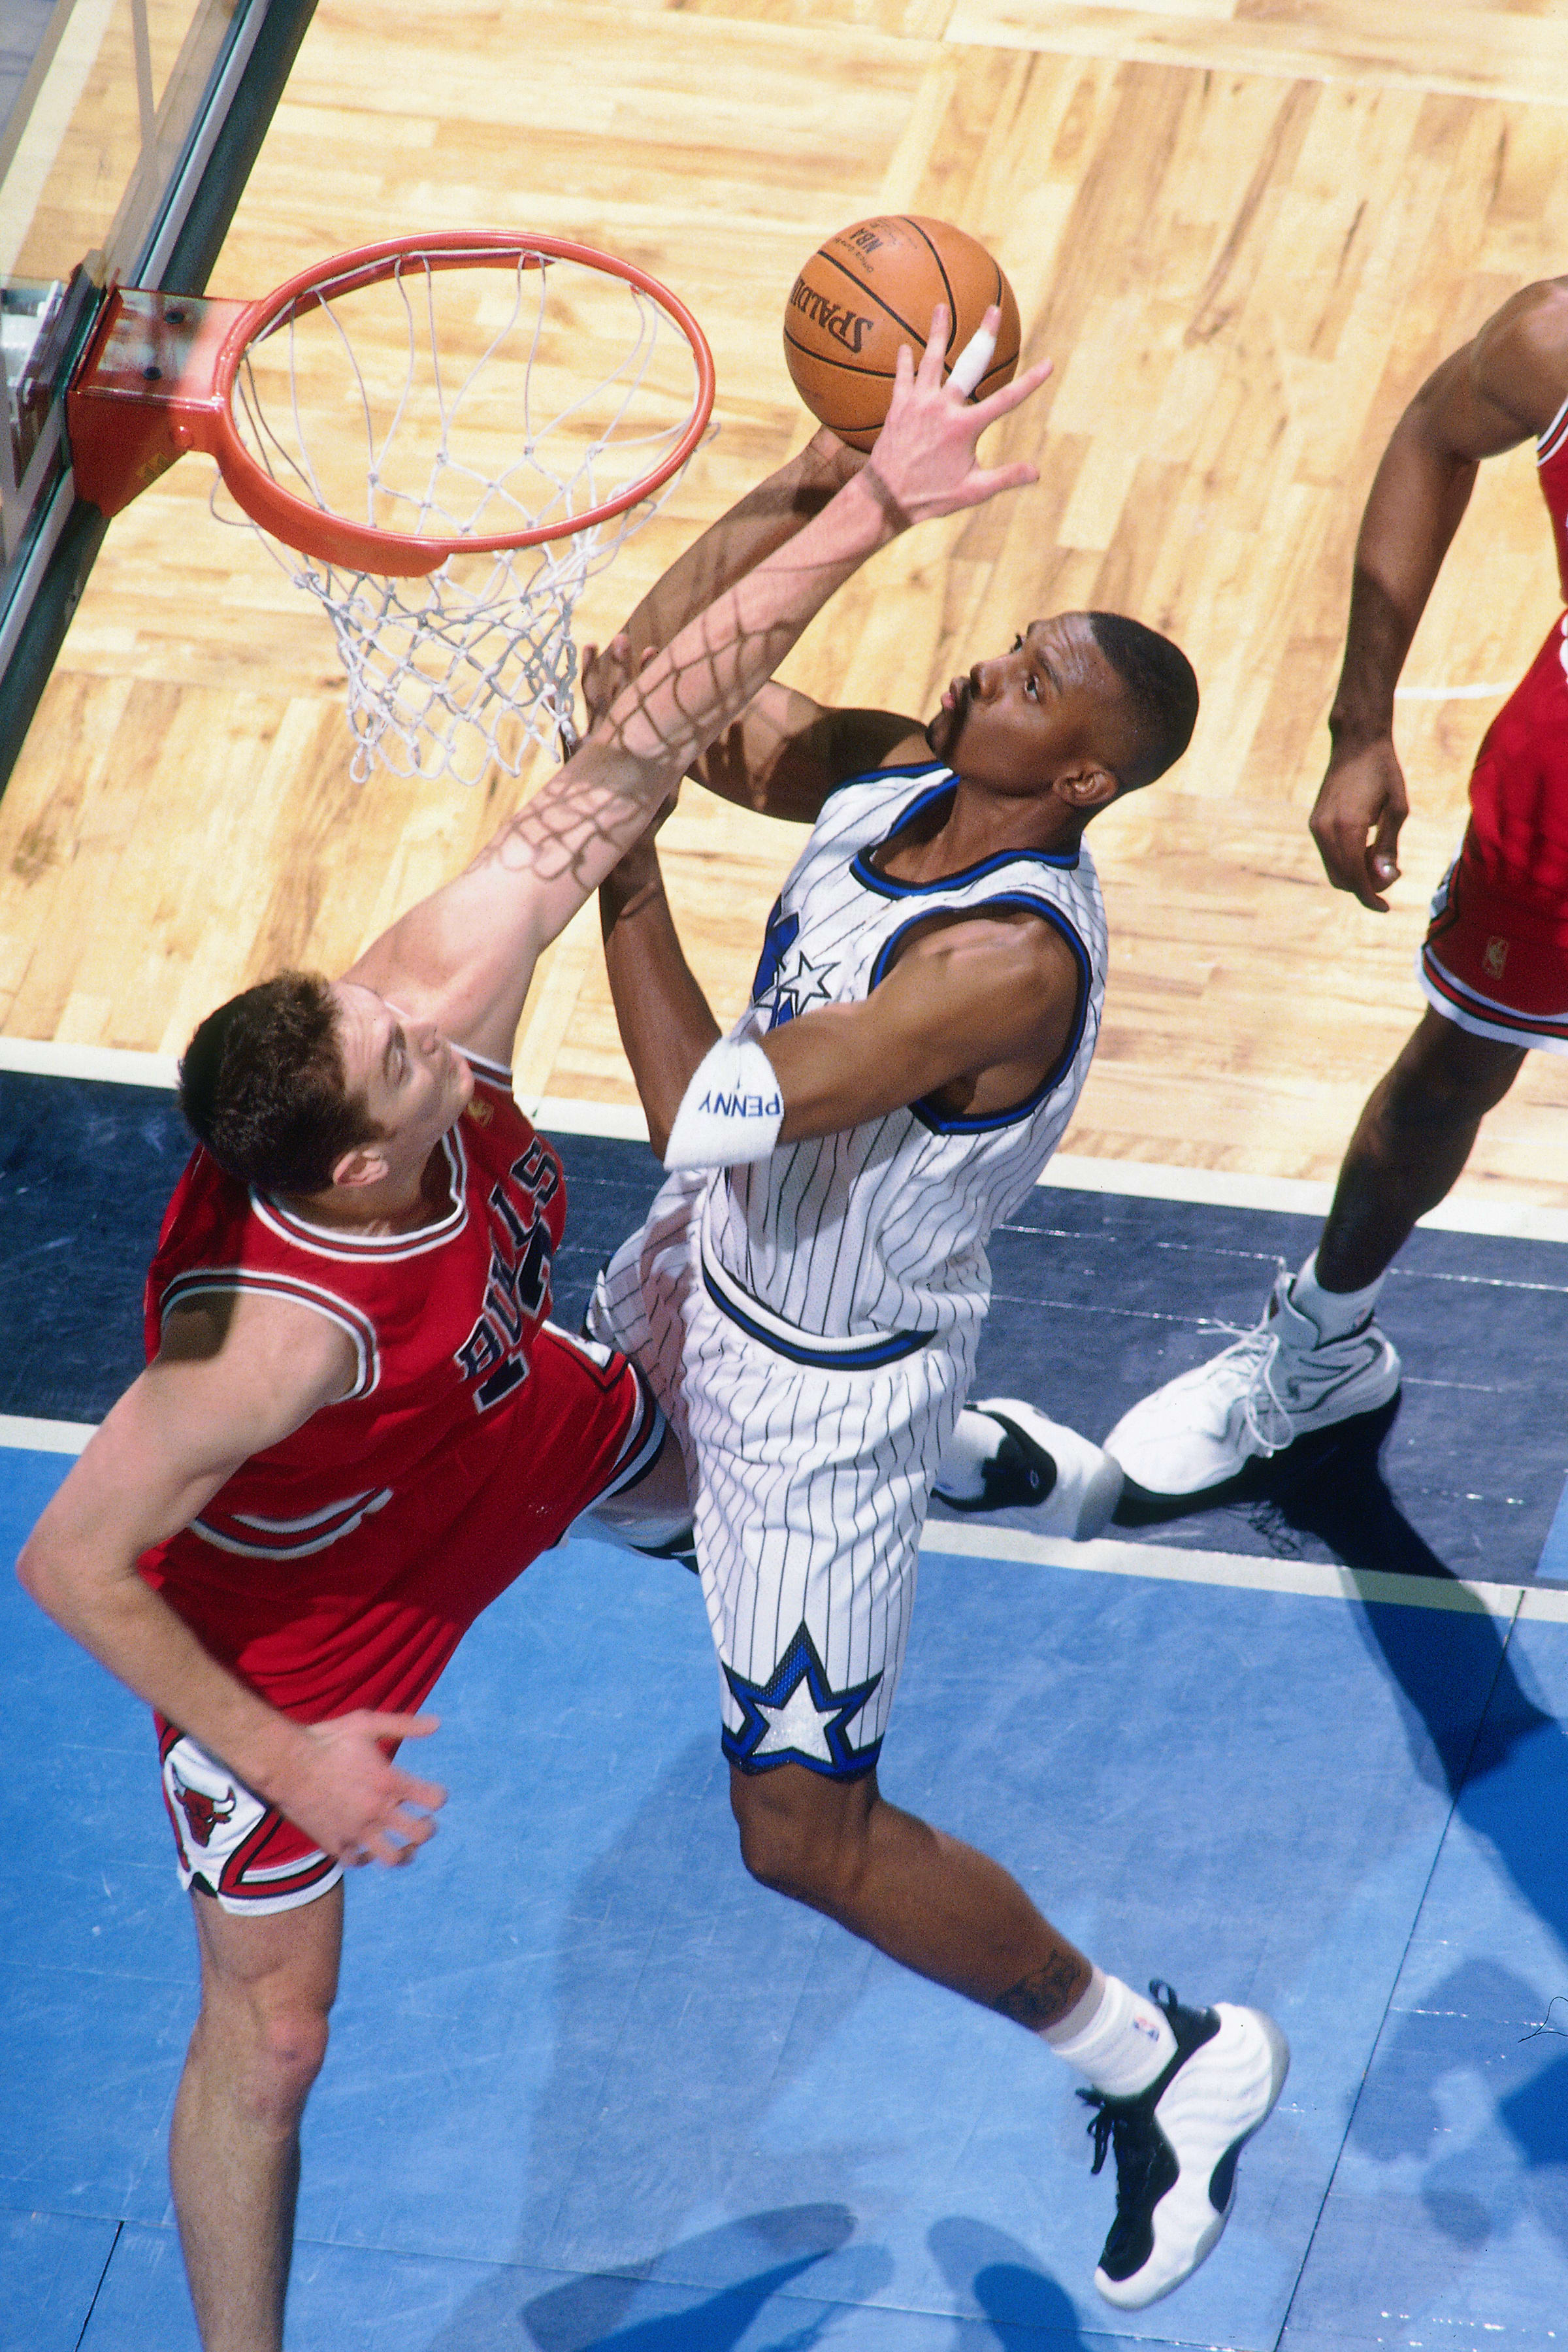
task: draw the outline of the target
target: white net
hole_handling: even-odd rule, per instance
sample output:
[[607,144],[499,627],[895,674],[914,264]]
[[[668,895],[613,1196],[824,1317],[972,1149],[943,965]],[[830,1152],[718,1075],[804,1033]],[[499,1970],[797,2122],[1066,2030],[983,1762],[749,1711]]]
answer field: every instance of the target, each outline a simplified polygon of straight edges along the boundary
[[[321,562],[250,525],[296,583],[318,598],[330,616],[347,677],[357,779],[377,763],[395,773],[476,783],[495,767],[516,775],[531,748],[569,721],[577,663],[571,625],[578,595],[666,498],[679,474],[610,519],[574,529],[573,521],[647,482],[676,448],[698,404],[698,362],[684,331],[641,287],[578,261],[489,259],[483,268],[443,268],[426,256],[403,258],[390,277],[291,309],[244,355],[232,411],[249,454],[282,487],[327,513],[420,539],[481,539],[561,524],[565,533],[531,547],[452,555],[425,577],[395,577]],[[216,500],[221,519],[249,521]]]

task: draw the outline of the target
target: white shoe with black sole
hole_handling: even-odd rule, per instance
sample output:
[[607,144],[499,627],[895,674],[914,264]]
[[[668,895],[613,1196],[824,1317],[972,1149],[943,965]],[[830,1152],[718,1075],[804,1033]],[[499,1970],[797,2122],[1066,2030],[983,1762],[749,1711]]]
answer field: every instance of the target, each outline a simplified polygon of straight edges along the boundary
[[1005,1507],[1029,1507],[1034,1514],[1033,1530],[1084,1540],[1099,1534],[1111,1518],[1122,1491],[1122,1471],[1108,1452],[1064,1425],[1056,1423],[1021,1399],[997,1398],[972,1402],[969,1409],[997,1422],[1005,1434],[997,1454],[981,1468],[982,1492],[978,1496],[962,1497],[944,1492],[939,1481],[932,1491],[949,1508],[964,1513],[988,1512]]
[[1275,2105],[1289,2071],[1289,2053],[1285,2035],[1264,2011],[1221,2003],[1203,2011],[1185,2008],[1157,1979],[1151,1987],[1176,2034],[1176,2052],[1159,2077],[1142,2094],[1121,2098],[1090,2089],[1078,2095],[1097,2110],[1089,2129],[1095,2143],[1094,2173],[1100,2171],[1109,2147],[1117,2168],[1117,2215],[1095,2273],[1095,2285],[1106,2301],[1122,2309],[1141,2308],[1174,2291],[1213,2251],[1233,2210],[1238,2154]]
[[1399,1354],[1371,1315],[1348,1334],[1326,1339],[1314,1321],[1291,1301],[1289,1275],[1280,1273],[1262,1322],[1209,1361],[1174,1379],[1134,1405],[1110,1433],[1105,1444],[1134,1487],[1157,1499],[1186,1497],[1225,1486],[1254,1458],[1269,1458],[1304,1435],[1380,1408],[1396,1394],[1402,1379]]

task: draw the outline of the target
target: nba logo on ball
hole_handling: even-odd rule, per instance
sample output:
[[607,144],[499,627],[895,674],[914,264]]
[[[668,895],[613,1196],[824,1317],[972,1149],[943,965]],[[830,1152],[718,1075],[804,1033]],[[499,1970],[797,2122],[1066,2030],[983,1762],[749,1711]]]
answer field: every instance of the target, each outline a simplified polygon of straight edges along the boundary
[[1020,325],[1016,301],[1002,269],[982,244],[951,224],[915,215],[895,215],[858,222],[829,239],[805,264],[789,295],[783,329],[786,360],[795,387],[811,412],[852,446],[869,451],[888,411],[900,344],[910,346],[917,357],[924,349],[936,303],[946,303],[950,314],[945,362],[950,368],[994,304],[1002,312],[995,352],[973,395],[980,399],[1009,383],[1019,362]]

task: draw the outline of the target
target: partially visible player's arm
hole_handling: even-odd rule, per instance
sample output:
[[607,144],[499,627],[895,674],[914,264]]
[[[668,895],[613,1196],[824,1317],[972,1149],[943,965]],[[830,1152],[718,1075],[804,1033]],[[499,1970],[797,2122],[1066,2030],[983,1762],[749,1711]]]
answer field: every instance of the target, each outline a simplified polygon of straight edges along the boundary
[[[1079,962],[1061,934],[1036,916],[987,917],[970,916],[931,928],[912,941],[880,984],[860,1003],[824,1007],[771,1032],[761,1043],[784,1102],[781,1144],[837,1131],[935,1094],[958,1116],[1007,1109],[1029,1095],[1067,1049],[1079,1014]],[[651,1143],[662,1159],[687,1088],[721,1033],[676,934],[652,844],[638,845],[600,893],[606,962],[620,1032],[648,1121]]]
[[[795,535],[867,462],[866,458],[822,426],[803,449],[734,505],[668,568],[602,654],[591,649],[584,668],[584,688],[591,719],[598,720],[624,680],[708,605]],[[794,822],[814,823],[829,793],[847,778],[876,767],[899,750],[924,751],[923,733],[915,719],[882,710],[828,709],[801,692],[771,680],[690,765],[691,778],[739,805]]]
[[378,1744],[434,1728],[431,1718],[358,1713],[316,1727],[294,1724],[226,1671],[136,1569],[142,1553],[190,1522],[246,1459],[285,1438],[314,1412],[347,1393],[356,1374],[353,1349],[340,1328],[293,1303],[251,1292],[192,1304],[170,1316],[160,1354],[118,1402],[47,1507],[16,1563],[20,1581],[48,1614],[133,1691],[205,1747],[333,1854],[396,1863],[432,1832],[433,1823],[403,1809],[439,1805],[445,1792],[396,1769]]
[[1080,965],[1063,936],[1037,916],[965,916],[916,938],[868,998],[857,1003],[825,1006],[770,1033],[763,1044],[784,1100],[781,1143],[837,1131],[935,1095],[953,1116],[978,1116],[1008,1108],[1031,1094],[1066,1051],[1077,1025],[1081,993]]
[[1017,406],[1045,380],[1044,365],[1025,371],[1006,388],[973,404],[941,379],[946,313],[940,306],[918,373],[906,348],[887,422],[868,466],[839,488],[820,512],[686,626],[620,689],[608,713],[563,767],[505,824],[464,875],[405,916],[356,963],[350,975],[483,1053],[508,1055],[535,961],[642,832],[660,800],[752,698],[816,613],[868,557],[919,520],[961,510],[1037,478],[1026,462],[986,470],[976,464],[975,443],[985,427]]
[[1380,912],[1387,909],[1381,891],[1398,876],[1396,844],[1409,803],[1393,739],[1394,689],[1412,640],[1470,495],[1479,462],[1543,431],[1568,395],[1568,280],[1528,288],[1504,306],[1468,343],[1442,362],[1406,407],[1381,460],[1363,514],[1356,549],[1344,662],[1330,719],[1333,751],[1310,822],[1330,879]]

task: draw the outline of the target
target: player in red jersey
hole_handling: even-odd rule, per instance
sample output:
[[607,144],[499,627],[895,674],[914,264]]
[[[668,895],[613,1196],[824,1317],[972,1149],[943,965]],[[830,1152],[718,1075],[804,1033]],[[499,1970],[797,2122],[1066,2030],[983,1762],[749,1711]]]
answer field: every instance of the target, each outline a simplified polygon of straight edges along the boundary
[[[1508,1092],[1530,1047],[1568,1053],[1568,614],[1554,622],[1534,663],[1485,735],[1470,782],[1471,819],[1458,854],[1437,893],[1418,971],[1430,1008],[1363,1109],[1316,1251],[1294,1277],[1280,1275],[1262,1323],[1231,1348],[1140,1402],[1106,1440],[1132,1483],[1157,1496],[1203,1496],[1228,1483],[1253,1455],[1274,1454],[1300,1435],[1386,1403],[1400,1385],[1400,1358],[1374,1318],[1384,1273],[1420,1215],[1443,1200],[1465,1165],[1482,1118]],[[1568,278],[1524,289],[1435,371],[1402,415],[1375,475],[1358,539],[1343,671],[1331,715],[1331,756],[1310,823],[1331,882],[1381,912],[1398,870],[1396,846],[1408,800],[1393,739],[1394,693],[1404,660],[1483,460],[1533,436],[1564,600],[1568,600]]]
[[584,744],[462,875],[402,918],[336,982],[285,973],[205,1021],[183,1065],[183,1098],[202,1140],[166,1217],[148,1292],[150,1364],[97,1432],[29,1538],[18,1572],[40,1604],[159,1712],[167,1796],[202,1953],[202,2004],[173,2119],[170,2172],[193,2295],[206,2352],[279,2352],[304,2100],[323,2057],[342,1944],[342,1863],[405,1864],[430,1832],[444,1790],[399,1769],[389,1749],[437,1727],[416,1713],[468,1622],[585,1507],[637,1480],[637,1518],[685,1507],[684,1475],[624,1358],[578,1346],[543,1323],[564,1204],[559,1160],[512,1106],[504,1068],[536,959],[640,835],[679,776],[749,700],[835,588],[916,520],[958,510],[1034,478],[1032,467],[978,467],[977,436],[1037,387],[1044,367],[977,404],[942,383],[942,311],[917,377],[905,356],[887,426],[868,465],[823,436],[775,481],[776,551],[729,587],[620,693]]

